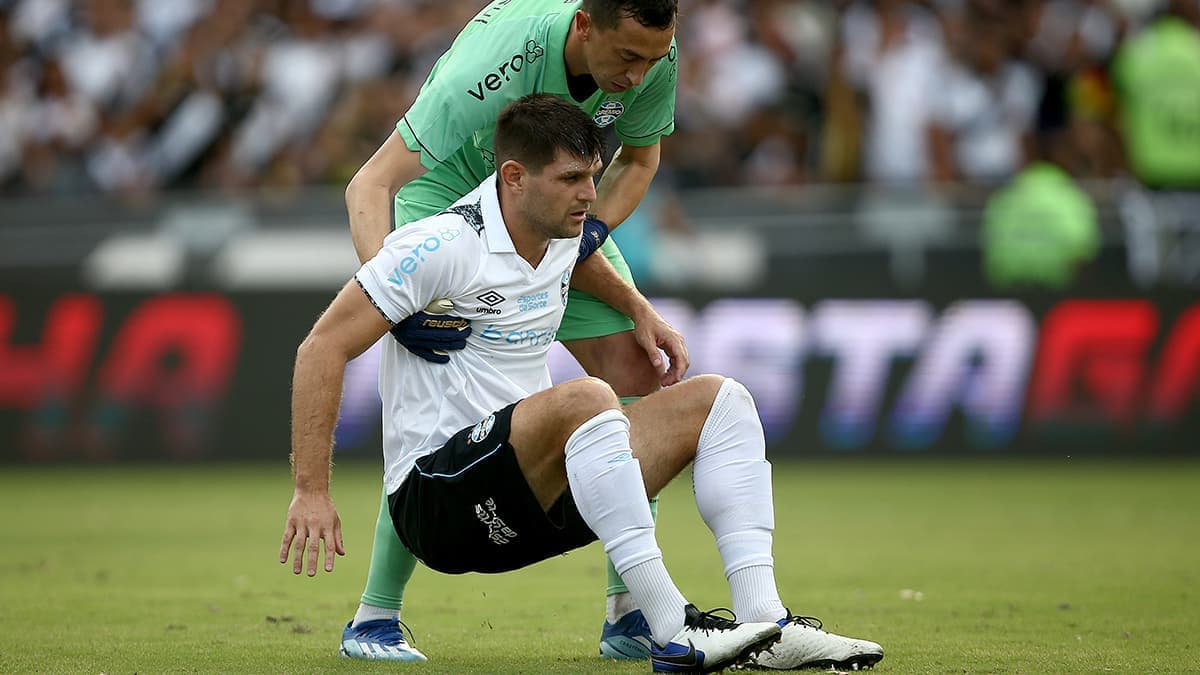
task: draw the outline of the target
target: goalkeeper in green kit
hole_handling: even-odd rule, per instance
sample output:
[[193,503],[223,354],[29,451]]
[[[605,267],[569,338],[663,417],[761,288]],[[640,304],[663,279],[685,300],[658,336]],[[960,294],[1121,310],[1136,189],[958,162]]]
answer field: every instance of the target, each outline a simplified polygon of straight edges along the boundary
[[[394,227],[442,212],[495,171],[492,143],[496,118],[505,105],[529,93],[551,93],[579,106],[600,126],[613,128],[622,145],[599,182],[594,212],[586,221],[579,260],[571,279],[570,299],[557,336],[589,374],[605,380],[622,397],[637,398],[668,384],[656,344],[679,336],[656,315],[628,317],[598,299],[610,285],[632,283],[629,270],[608,232],[634,212],[656,173],[660,155],[659,138],[673,132],[677,61],[674,37],[678,0],[494,0],[478,13],[437,62],[415,101],[388,138],[351,181],[345,194],[354,246],[362,263],[374,257]],[[427,658],[405,641],[398,622],[403,593],[416,562],[394,533],[385,494],[377,524],[368,580],[357,614],[344,630],[341,653],[352,658],[423,661]],[[600,645],[601,655],[617,658],[649,658],[650,631],[610,562],[608,566],[608,608]],[[394,328],[392,334],[414,353],[430,360],[448,359],[444,348],[457,346],[419,313]]]

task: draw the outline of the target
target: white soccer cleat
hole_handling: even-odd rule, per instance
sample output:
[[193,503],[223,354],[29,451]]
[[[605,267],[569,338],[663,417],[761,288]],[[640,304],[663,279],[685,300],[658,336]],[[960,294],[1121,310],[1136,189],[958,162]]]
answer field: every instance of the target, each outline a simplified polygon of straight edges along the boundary
[[405,638],[399,621],[395,619],[368,620],[354,627],[353,620],[345,626],[339,651],[339,655],[346,658],[409,662],[427,662],[427,657],[409,643]]
[[753,667],[778,670],[788,670],[804,668],[832,668],[838,670],[858,670],[871,668],[883,658],[883,649],[879,644],[870,641],[846,637],[824,631],[820,620],[813,617],[792,616],[789,611],[789,616],[779,621],[782,630],[779,642],[749,659],[748,666]]
[[653,672],[715,672],[730,666],[743,663],[754,654],[767,647],[779,639],[781,627],[773,622],[746,623],[740,624],[732,620],[714,616],[713,612],[701,612],[692,604],[685,606],[685,627],[662,648],[652,643],[650,654]]

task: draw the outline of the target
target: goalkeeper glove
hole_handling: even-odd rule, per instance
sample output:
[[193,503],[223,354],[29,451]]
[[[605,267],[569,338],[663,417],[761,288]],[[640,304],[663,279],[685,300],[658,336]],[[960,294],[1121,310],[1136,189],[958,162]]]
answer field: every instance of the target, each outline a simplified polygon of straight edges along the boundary
[[472,328],[468,319],[420,311],[398,323],[389,330],[392,336],[411,353],[432,363],[444,364],[449,362],[448,350],[456,351],[465,348],[467,339],[472,334]]

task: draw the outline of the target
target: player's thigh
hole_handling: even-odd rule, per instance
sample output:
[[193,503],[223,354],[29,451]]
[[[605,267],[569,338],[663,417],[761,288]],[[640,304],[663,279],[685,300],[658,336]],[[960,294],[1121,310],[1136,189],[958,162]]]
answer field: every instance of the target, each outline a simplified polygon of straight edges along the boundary
[[611,387],[596,378],[586,377],[566,382],[529,396],[518,403],[513,412],[509,439],[526,480],[542,506],[547,507],[555,502],[567,488],[565,465],[565,445],[571,434],[585,422],[604,410],[619,409],[620,404]]
[[694,459],[700,435],[717,394],[725,378],[718,375],[699,375],[645,397],[624,407],[624,411],[630,420],[632,452],[641,464],[648,494],[655,495]]

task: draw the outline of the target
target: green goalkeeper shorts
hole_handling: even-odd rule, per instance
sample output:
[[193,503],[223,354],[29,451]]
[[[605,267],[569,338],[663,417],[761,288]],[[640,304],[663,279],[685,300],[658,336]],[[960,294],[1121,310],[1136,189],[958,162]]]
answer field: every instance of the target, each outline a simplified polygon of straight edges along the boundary
[[[568,341],[605,336],[631,330],[634,326],[632,320],[590,294],[570,289],[567,306],[557,333],[557,341]],[[409,200],[397,200],[394,216],[397,227],[442,211],[445,207],[422,204]],[[603,253],[621,277],[630,284],[634,283],[630,270],[615,241],[610,236],[597,252]]]
[[[559,341],[566,341],[605,336],[633,329],[633,323],[630,319],[590,294],[573,289],[569,290],[568,303],[556,336]],[[603,253],[623,279],[629,283],[634,283],[628,266],[614,240],[610,237],[597,252]]]

